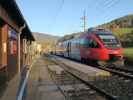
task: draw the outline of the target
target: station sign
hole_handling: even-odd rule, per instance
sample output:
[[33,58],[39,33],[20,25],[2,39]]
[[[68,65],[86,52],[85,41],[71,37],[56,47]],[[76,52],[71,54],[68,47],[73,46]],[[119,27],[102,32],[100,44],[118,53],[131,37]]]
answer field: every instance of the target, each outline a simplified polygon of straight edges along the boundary
[[17,53],[17,32],[11,28],[10,27],[8,32],[10,41],[9,43],[10,49],[10,54],[16,55]]
[[17,41],[17,32],[10,28],[9,31],[9,38],[12,39],[16,39]]

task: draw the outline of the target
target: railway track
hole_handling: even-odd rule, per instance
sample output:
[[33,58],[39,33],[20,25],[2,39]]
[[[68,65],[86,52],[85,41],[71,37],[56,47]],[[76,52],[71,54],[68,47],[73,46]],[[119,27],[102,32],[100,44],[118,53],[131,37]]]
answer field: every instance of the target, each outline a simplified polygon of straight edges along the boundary
[[[56,61],[54,61],[55,64],[60,66],[65,71],[64,74],[59,75],[55,74],[55,72],[50,71],[48,67],[48,69],[51,75],[51,77],[56,84],[58,88],[66,98],[66,100],[93,100],[91,99],[95,100],[117,100],[117,97],[108,93],[102,89],[99,88],[91,83],[87,82],[88,81],[83,80],[80,78],[76,76],[72,73],[66,70],[65,67],[67,67],[67,66],[60,62]],[[70,89],[67,88],[72,87],[74,87],[74,88],[69,90]],[[89,99],[88,98],[92,97],[93,98]],[[68,87],[66,88],[64,87]],[[68,89],[66,90],[64,89]]]
[[[106,97],[103,91],[98,89],[98,88],[95,87],[89,84],[89,87],[87,82],[87,84],[78,79],[74,76],[67,72],[64,73],[64,75],[58,75],[53,72],[50,71],[52,80],[55,82],[58,88],[64,96],[66,99],[67,100],[93,100],[91,99],[96,100],[116,100],[115,97],[111,96],[110,95],[106,93]],[[99,92],[102,93],[102,97],[99,93]]]
[[[133,70],[128,69],[124,68],[117,67],[113,66],[94,66],[94,67],[107,71],[111,72],[111,73],[119,75],[130,79],[133,79]],[[67,59],[66,57],[65,59]],[[74,59],[73,61],[75,61]],[[64,58],[64,57],[63,56],[63,58]],[[77,62],[77,61],[76,60],[76,62]]]
[[126,67],[117,67],[113,66],[109,68],[117,70],[120,71],[122,71],[128,74],[133,74],[133,69],[130,68],[129,70],[128,67],[124,66]]
[[[133,75],[129,74],[128,70],[124,72],[121,72],[127,69],[121,69],[120,67],[120,69],[121,71],[118,70],[119,68],[115,68],[111,67],[109,68],[107,68],[106,67],[106,71],[108,71],[112,73],[112,77],[111,75],[109,78],[101,80],[96,80],[93,82],[89,82],[85,80],[83,80],[80,78],[74,75],[72,74],[74,73],[67,72],[70,74],[75,77],[79,80],[81,81],[88,86],[89,86],[93,89],[99,93],[103,96],[104,95],[107,99],[109,95],[109,99],[114,100],[132,100],[133,96],[133,83],[132,76]],[[54,61],[54,63],[55,63],[63,68],[68,67],[70,66],[64,64],[63,62],[59,61]],[[105,67],[104,69],[103,68],[102,66],[101,70],[102,69],[104,70],[105,70]]]
[[97,67],[100,68],[100,69],[108,71],[114,74],[116,74],[123,77],[130,79],[132,79],[133,81],[133,71],[127,69],[116,67],[111,67],[113,66],[109,67],[111,66],[107,67],[103,67],[99,66]]
[[[103,67],[105,66],[94,66],[94,67],[107,71],[111,72],[111,73],[119,75],[133,80],[133,70],[128,70],[130,69],[123,68],[112,66],[106,67],[108,66]],[[64,58],[64,57],[63,56],[63,58]],[[66,59],[66,58],[65,57],[65,59]],[[74,59],[74,61],[75,61],[75,60]],[[77,61],[76,60],[76,62],[77,62]]]

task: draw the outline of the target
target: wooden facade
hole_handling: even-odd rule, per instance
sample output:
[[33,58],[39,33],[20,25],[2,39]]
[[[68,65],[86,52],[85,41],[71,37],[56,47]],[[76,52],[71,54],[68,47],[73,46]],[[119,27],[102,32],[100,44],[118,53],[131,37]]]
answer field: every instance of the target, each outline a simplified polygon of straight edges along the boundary
[[[0,3],[0,79],[1,77],[1,71],[3,76],[3,71],[7,77],[8,74],[8,78],[11,78],[17,73],[18,69],[17,65],[18,65],[18,47],[18,39],[17,37],[19,32],[19,28],[25,24],[26,24],[26,26],[24,30],[22,31],[21,38],[21,69],[23,69],[22,67],[26,64],[27,64],[26,60],[28,56],[28,54],[24,52],[25,46],[27,44],[27,40],[28,41],[34,41],[34,38],[28,26],[23,17],[23,16],[18,7],[15,0],[1,0]],[[26,42],[24,44],[24,39]],[[7,5],[8,3],[8,7]]]
[[[7,66],[7,35],[8,35],[8,26],[5,24],[4,23],[1,23],[1,26],[0,26],[0,69],[2,69],[3,67]],[[2,21],[1,21],[2,22]]]

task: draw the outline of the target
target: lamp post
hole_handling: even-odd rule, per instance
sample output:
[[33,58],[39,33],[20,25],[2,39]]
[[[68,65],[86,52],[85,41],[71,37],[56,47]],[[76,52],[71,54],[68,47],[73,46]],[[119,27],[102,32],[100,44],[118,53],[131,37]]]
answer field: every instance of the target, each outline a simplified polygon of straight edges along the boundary
[[22,31],[25,27],[25,24],[19,28],[18,39],[18,73],[20,73],[20,36],[22,32]]

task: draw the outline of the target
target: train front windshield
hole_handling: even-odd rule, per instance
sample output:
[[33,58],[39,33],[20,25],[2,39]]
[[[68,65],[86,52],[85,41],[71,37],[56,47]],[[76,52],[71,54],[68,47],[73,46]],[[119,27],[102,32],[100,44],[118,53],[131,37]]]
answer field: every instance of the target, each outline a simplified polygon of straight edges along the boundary
[[114,35],[110,34],[99,34],[99,37],[103,40],[105,47],[110,48],[116,48],[121,47],[120,43],[119,42]]

